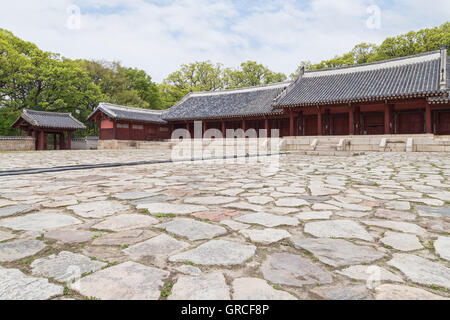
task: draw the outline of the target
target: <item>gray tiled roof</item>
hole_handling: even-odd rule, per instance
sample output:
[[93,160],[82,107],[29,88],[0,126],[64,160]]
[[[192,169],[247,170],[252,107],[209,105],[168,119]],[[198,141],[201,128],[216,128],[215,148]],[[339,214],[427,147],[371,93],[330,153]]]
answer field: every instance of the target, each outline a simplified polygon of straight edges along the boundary
[[296,81],[294,85],[285,96],[281,98],[277,106],[279,108],[285,106],[297,106],[320,105],[339,103],[360,102],[390,98],[400,98],[437,95],[442,93],[439,86],[440,52],[436,51],[419,55],[373,63],[336,69],[332,69],[307,72]]
[[256,87],[215,91],[190,93],[179,102],[168,110],[162,117],[166,120],[184,120],[207,119],[214,119],[245,116],[255,116],[277,113],[281,112],[272,108],[274,101],[291,83],[286,82]]
[[58,129],[66,129],[71,130],[86,129],[85,125],[73,117],[71,113],[64,113],[48,112],[24,109],[21,115],[12,126],[14,126],[21,118],[31,125],[36,127],[49,129],[53,128]]
[[91,113],[87,119],[88,120],[99,110],[108,116],[113,119],[120,120],[125,120],[141,122],[152,123],[157,123],[164,124],[167,122],[162,119],[162,114],[166,111],[160,110],[144,109],[124,106],[101,102],[95,110]]

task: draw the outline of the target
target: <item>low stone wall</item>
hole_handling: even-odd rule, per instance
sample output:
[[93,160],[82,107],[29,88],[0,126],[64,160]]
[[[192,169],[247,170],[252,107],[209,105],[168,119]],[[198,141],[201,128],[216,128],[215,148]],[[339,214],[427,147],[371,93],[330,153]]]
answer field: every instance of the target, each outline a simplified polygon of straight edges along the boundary
[[34,151],[35,149],[35,139],[31,137],[22,137],[20,136],[16,137],[10,136],[12,137],[5,136],[7,137],[0,137],[0,151]]
[[137,149],[141,149],[164,150],[170,150],[172,146],[172,143],[168,141],[145,141],[123,140],[98,140],[98,150],[118,150]]
[[72,150],[94,150],[98,148],[98,145],[99,141],[98,137],[87,137],[83,138],[72,138],[71,142],[71,146]]

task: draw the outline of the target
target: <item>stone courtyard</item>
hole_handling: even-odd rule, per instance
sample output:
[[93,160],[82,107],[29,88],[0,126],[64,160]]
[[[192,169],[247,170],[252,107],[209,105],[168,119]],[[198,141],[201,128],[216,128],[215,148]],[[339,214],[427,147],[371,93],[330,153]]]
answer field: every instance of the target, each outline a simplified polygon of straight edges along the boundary
[[[267,157],[261,162],[244,159],[168,163],[0,177],[0,299],[255,299],[358,299],[448,299],[450,295],[450,155],[446,153],[371,153],[350,157],[308,156],[293,153],[277,157]],[[96,163],[125,162],[169,158],[168,154],[149,150],[127,151],[79,151],[15,153],[0,153],[1,170]],[[269,164],[279,162],[276,170]]]

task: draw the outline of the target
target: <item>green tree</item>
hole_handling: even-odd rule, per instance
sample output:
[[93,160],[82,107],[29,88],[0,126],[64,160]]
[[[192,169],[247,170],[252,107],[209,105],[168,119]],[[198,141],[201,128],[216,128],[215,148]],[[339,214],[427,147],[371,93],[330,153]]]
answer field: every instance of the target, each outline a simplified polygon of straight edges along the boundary
[[233,69],[229,68],[225,69],[224,76],[226,87],[231,88],[253,86],[261,85],[285,81],[288,78],[282,73],[277,73],[272,71],[268,68],[263,65],[258,63],[254,61],[249,61],[242,63],[238,69]]

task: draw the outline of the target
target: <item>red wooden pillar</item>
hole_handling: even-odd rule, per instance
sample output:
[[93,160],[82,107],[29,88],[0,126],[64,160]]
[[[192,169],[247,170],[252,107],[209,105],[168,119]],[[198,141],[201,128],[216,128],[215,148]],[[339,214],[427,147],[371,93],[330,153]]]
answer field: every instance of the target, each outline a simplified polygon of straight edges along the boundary
[[226,128],[225,121],[222,120],[221,123],[221,129],[223,138],[226,138]]
[[[117,123],[114,119],[113,124],[113,135],[112,139],[115,140],[117,139]],[[68,149],[70,150],[69,146],[68,144]]]
[[67,149],[70,150],[71,150],[71,144],[72,132],[68,131],[68,136]]
[[44,131],[40,131],[39,133],[38,146],[38,150],[45,150],[45,135]]
[[325,112],[324,117],[325,126],[325,130],[324,135],[331,135],[330,120],[330,111],[328,108]]
[[384,110],[385,115],[384,124],[385,130],[385,134],[392,134],[393,122],[392,116],[393,114],[393,105],[387,105],[389,104],[385,105],[385,112]]
[[356,106],[358,107],[354,107],[354,114],[355,128],[355,132],[354,130],[355,135],[359,135],[360,133],[361,128],[360,130],[361,125],[360,120],[360,107]]
[[303,136],[303,112],[300,112],[298,115],[298,134],[299,136]]
[[426,123],[426,133],[433,133],[432,122],[432,117],[431,106],[428,102],[426,105],[425,119]]
[[289,113],[290,118],[288,119],[290,119],[289,134],[290,136],[294,136],[295,134],[295,130],[294,126],[295,127],[294,123],[295,123],[294,113],[291,109]]
[[267,133],[267,137],[270,137],[271,136],[270,127],[269,119],[266,118],[264,121],[264,126]]
[[319,107],[317,115],[317,122],[318,120],[317,127],[317,132],[319,136],[323,135],[323,126],[322,117],[322,113]]
[[349,135],[354,135],[354,131],[355,126],[354,119],[354,110],[353,106],[349,106]]

